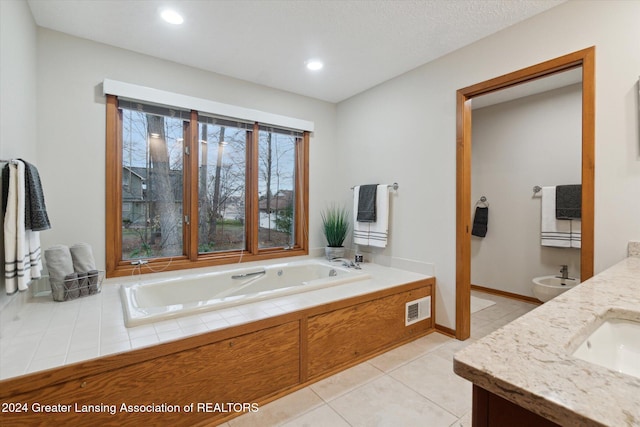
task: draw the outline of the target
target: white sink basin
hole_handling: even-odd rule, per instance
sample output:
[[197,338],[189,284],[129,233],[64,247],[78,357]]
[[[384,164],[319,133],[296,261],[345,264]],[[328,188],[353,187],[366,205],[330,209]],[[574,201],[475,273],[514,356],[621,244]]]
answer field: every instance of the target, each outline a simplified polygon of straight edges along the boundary
[[616,371],[640,378],[640,322],[622,319],[608,319],[591,334],[585,340],[574,352],[573,356],[588,362]]

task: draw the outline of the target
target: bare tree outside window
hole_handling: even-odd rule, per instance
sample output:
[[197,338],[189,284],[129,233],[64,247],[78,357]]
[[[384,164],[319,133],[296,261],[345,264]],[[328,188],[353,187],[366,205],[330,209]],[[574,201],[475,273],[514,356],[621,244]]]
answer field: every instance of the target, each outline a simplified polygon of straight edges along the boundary
[[178,256],[183,254],[182,241],[182,187],[184,119],[171,116],[171,110],[166,110],[166,115],[146,112],[140,105],[135,108],[123,108],[123,196],[122,259]]
[[[107,149],[106,185],[107,276],[112,277],[130,274],[133,269],[150,272],[295,256],[308,254],[308,186],[309,132],[276,127],[244,119],[218,116],[210,113],[128,99],[107,95],[106,145]],[[145,258],[145,263],[133,262]]]
[[285,131],[268,128],[262,128],[259,132],[259,179],[258,183],[259,195],[259,248],[288,247],[295,245],[294,235],[295,167],[295,152],[296,136]]
[[247,131],[246,127],[238,124],[228,123],[223,120],[204,117],[199,119],[199,189],[199,230],[198,253],[205,253],[246,249],[245,225],[246,147]]

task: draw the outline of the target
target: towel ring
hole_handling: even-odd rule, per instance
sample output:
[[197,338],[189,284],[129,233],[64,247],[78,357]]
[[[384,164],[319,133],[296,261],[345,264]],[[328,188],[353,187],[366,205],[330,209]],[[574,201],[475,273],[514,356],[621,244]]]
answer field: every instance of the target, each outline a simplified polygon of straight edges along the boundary
[[485,196],[481,196],[481,198],[476,202],[476,206],[480,206],[485,205],[483,206],[489,208],[489,202],[488,204],[487,199]]

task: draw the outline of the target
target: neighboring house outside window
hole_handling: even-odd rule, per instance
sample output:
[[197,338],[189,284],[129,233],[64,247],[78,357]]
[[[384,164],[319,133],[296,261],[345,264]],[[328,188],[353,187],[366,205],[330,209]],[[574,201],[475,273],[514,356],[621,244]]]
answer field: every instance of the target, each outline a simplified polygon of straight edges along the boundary
[[172,108],[124,100],[107,95],[107,276],[128,275],[141,258],[149,263],[140,267],[142,272],[157,270],[170,270],[306,254],[308,250],[308,226],[306,211],[308,207],[308,132],[294,131]]

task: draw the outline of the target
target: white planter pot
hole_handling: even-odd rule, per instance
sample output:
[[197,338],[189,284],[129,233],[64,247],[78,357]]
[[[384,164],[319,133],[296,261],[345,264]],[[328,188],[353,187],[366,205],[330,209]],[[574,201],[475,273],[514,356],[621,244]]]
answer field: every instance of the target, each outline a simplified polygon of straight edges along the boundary
[[330,260],[337,258],[344,258],[345,252],[345,248],[343,247],[331,247],[327,246],[326,248],[325,246],[325,254],[327,259]]

